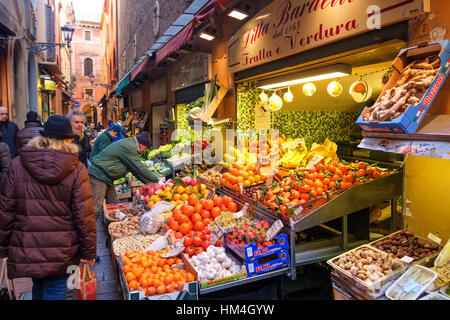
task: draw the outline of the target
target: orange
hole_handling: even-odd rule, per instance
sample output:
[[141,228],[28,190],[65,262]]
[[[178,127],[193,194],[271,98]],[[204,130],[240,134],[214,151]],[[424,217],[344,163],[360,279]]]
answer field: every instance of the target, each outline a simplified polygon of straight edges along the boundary
[[174,279],[174,276],[172,274],[168,274],[164,279],[165,284],[168,285],[172,283],[173,283]]
[[174,281],[177,282],[181,280],[181,278],[182,278],[180,273],[176,273],[172,276],[174,277]]
[[185,282],[184,280],[178,280],[176,286],[178,291],[179,289],[179,291],[183,290],[183,289]]
[[175,288],[175,284],[171,283],[166,286],[166,291],[167,293],[171,293],[174,292]]
[[150,296],[154,295],[155,293],[156,295],[156,288],[153,286],[149,287],[147,290],[147,294]]
[[177,193],[179,194],[183,194],[184,192],[184,187],[182,186],[178,186],[176,190]]
[[135,273],[129,272],[126,274],[126,279],[129,283],[130,282],[136,279],[136,276],[133,274]]
[[194,195],[190,195],[188,199],[188,204],[191,206],[195,207],[195,206],[198,202],[198,200],[196,196]]
[[173,200],[176,201],[181,199],[181,195],[177,193],[173,195]]
[[259,175],[255,175],[254,177],[254,181],[255,183],[259,183],[261,180]]
[[186,194],[182,194],[181,199],[183,201],[188,201],[189,196]]
[[162,285],[158,286],[156,290],[158,290],[155,292],[160,295],[165,293],[166,291],[166,286],[164,284],[160,284]]
[[175,263],[175,259],[173,258],[169,258],[167,261],[167,265],[171,266]]
[[192,188],[190,187],[186,187],[188,188],[185,188],[184,192],[188,195],[190,195],[192,192]]
[[194,186],[193,189],[193,194],[198,194],[199,193],[199,189],[198,186]]
[[138,290],[140,286],[140,285],[137,281],[133,280],[129,282],[128,285],[130,290]]
[[250,185],[253,185],[255,182],[255,180],[253,176],[249,176],[248,180],[250,183]]
[[249,180],[245,180],[243,183],[243,187],[249,187],[250,185],[250,181]]
[[211,217],[214,219],[218,217],[218,215],[219,217],[221,213],[221,209],[218,207],[214,207],[211,212]]
[[129,265],[124,265],[122,269],[122,271],[126,274],[130,272],[131,270],[131,266]]
[[[151,268],[151,272],[153,273],[157,273],[158,269],[156,265],[153,265]],[[154,263],[157,264],[156,260]]]
[[188,272],[187,272],[186,276],[187,282],[193,282],[195,279],[195,277],[192,273]]
[[243,183],[244,182],[244,178],[241,176],[240,176],[236,178],[236,183],[235,181],[236,184]]

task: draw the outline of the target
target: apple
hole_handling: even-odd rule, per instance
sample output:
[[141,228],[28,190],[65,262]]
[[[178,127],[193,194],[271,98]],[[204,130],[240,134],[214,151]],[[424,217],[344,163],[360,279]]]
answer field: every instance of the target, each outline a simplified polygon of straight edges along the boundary
[[191,186],[195,186],[199,183],[198,182],[196,178],[192,178],[189,183]]
[[184,177],[181,179],[185,187],[186,186],[189,184],[190,180],[190,178],[188,177]]
[[155,191],[153,188],[148,190],[148,195],[152,195],[156,192]]

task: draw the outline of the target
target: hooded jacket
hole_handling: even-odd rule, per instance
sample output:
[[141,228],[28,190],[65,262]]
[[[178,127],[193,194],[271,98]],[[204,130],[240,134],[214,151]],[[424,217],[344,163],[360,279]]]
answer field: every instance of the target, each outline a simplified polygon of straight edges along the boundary
[[27,146],[21,150],[21,155],[13,160],[5,178],[0,195],[0,258],[8,257],[8,275],[10,279],[26,277],[42,278],[51,277],[60,277],[66,274],[68,266],[78,265],[81,259],[93,260],[96,255],[96,226],[92,191],[87,172],[85,166],[78,162],[78,154],[49,149],[38,149]]

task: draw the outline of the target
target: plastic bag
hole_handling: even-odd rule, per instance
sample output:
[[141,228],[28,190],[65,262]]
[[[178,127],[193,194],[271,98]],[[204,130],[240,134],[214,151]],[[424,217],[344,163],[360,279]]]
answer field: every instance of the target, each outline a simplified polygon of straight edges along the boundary
[[140,229],[143,234],[151,235],[156,234],[161,227],[165,219],[161,214],[165,212],[171,211],[175,206],[173,204],[166,202],[159,202],[154,205],[151,211],[149,211],[142,215],[140,222]]

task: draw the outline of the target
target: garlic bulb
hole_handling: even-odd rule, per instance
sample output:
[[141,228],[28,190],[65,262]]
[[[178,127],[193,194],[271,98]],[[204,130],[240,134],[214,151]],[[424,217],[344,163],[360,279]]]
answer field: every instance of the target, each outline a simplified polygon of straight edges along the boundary
[[224,268],[229,269],[232,265],[232,260],[230,258],[226,258],[223,262],[222,265]]
[[218,262],[222,263],[227,257],[225,253],[222,253],[218,255],[217,254],[216,258]]

